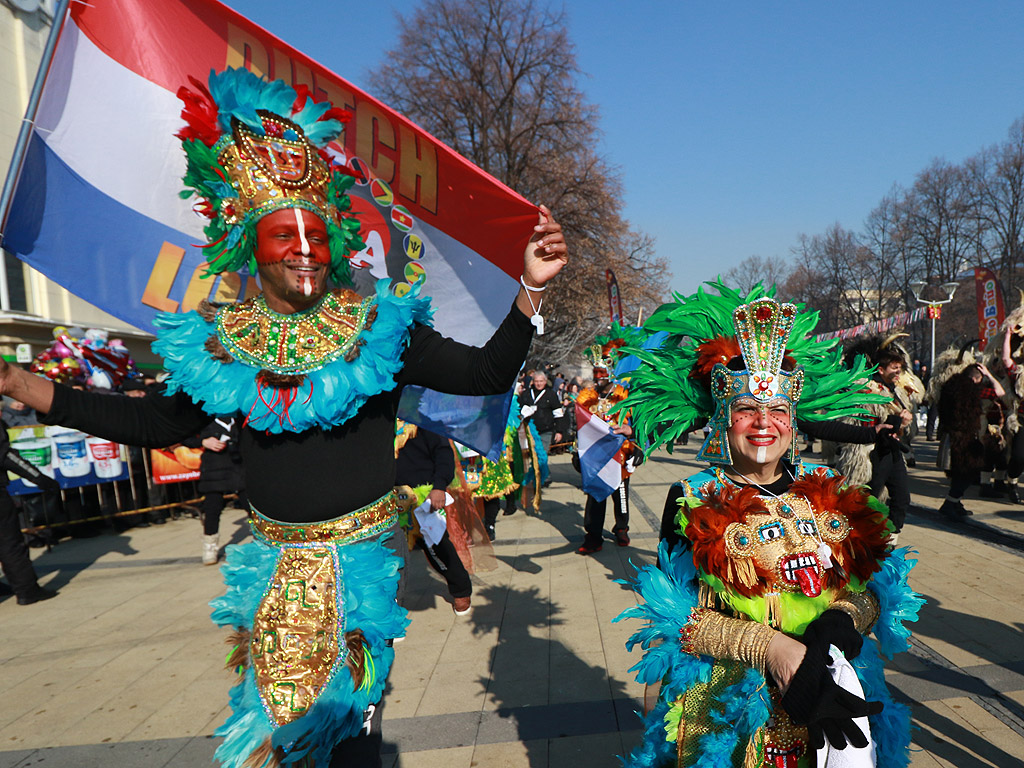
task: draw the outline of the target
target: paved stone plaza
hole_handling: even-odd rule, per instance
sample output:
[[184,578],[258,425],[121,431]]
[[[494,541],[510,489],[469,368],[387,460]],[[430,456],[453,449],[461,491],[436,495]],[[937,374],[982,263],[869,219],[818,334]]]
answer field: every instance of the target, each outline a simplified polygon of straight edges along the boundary
[[[540,517],[519,513],[498,518],[497,569],[475,575],[474,611],[465,619],[454,618],[444,585],[414,552],[408,570],[411,626],[398,651],[384,713],[385,765],[406,768],[613,768],[639,738],[637,710],[643,691],[626,672],[635,660],[623,646],[633,627],[610,620],[635,600],[632,592],[618,583],[637,564],[653,560],[664,493],[671,482],[694,471],[692,445],[673,456],[663,454],[640,469],[632,482],[632,547],[619,549],[609,539],[603,551],[589,558],[573,553],[581,538],[582,496],[567,457],[556,457]],[[217,569],[199,565],[200,522],[186,519],[116,535],[65,541],[50,552],[33,551],[42,583],[61,592],[55,600],[21,608],[10,597],[1,603],[0,768],[31,766],[150,768],[209,765],[216,743],[211,732],[224,720],[231,675],[223,669],[224,633],[209,622],[207,602],[222,591]],[[917,724],[913,767],[1010,768],[1024,763],[1024,508],[965,499],[976,514],[968,525],[946,521],[932,514],[945,491],[943,478],[926,468],[935,444],[921,443],[913,488],[916,508],[899,542],[920,551],[912,585],[927,598],[912,651],[889,665],[889,681],[899,698],[911,704]],[[247,535],[242,512],[225,511],[221,538],[241,542]]]

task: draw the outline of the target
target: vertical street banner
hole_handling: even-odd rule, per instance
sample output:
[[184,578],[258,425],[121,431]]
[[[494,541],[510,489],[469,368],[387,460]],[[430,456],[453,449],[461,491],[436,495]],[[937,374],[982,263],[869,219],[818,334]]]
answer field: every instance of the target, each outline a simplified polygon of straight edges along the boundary
[[620,294],[615,276],[611,269],[606,269],[606,280],[608,295],[610,318],[610,322],[624,324],[623,311]]
[[254,276],[239,273],[204,278],[202,218],[192,211],[193,201],[179,199],[186,159],[174,134],[182,124],[177,91],[191,76],[205,83],[211,70],[243,66],[258,74],[307,88],[355,115],[338,141],[328,147],[335,160],[364,174],[353,194],[353,210],[361,219],[365,250],[351,258],[356,290],[366,293],[375,280],[389,277],[397,294],[417,283],[434,299],[436,329],[471,345],[484,342],[505,315],[516,293],[524,248],[538,209],[397,113],[216,0],[95,0],[73,3],[48,72],[29,143],[3,230],[3,246],[40,272],[126,322],[148,330],[157,311],[182,312],[196,308],[200,300],[233,301],[257,290]]
[[979,267],[974,270],[980,349],[984,350],[991,339],[996,337],[1005,318],[1005,305],[998,277],[988,268]]

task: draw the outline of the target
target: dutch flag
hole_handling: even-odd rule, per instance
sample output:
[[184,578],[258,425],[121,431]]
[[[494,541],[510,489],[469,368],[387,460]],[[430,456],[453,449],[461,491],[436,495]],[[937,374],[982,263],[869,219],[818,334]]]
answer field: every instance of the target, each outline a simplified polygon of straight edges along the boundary
[[626,437],[612,433],[611,425],[577,404],[575,407],[577,424],[577,447],[580,463],[583,491],[598,501],[602,501],[612,494],[620,485],[622,478],[622,460],[621,450]]

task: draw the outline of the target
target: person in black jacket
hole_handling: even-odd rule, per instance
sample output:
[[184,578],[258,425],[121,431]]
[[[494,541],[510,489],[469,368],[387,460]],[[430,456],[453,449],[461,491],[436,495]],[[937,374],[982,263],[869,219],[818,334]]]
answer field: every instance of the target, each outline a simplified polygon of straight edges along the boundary
[[[396,461],[396,486],[408,486],[424,492],[433,512],[443,512],[446,505],[446,489],[452,483],[455,473],[455,462],[452,447],[447,439],[421,427],[413,427],[414,434],[406,440],[398,453]],[[469,613],[471,606],[472,582],[446,530],[440,540],[432,546],[423,538],[419,538],[417,544],[424,552],[429,563],[447,582],[456,615],[463,616]]]
[[10,445],[6,423],[0,421],[0,491],[0,564],[19,605],[27,605],[55,597],[57,592],[40,586],[29,555],[29,551],[20,527],[18,515],[11,498],[7,491],[8,470],[20,475],[44,490],[59,490],[58,482],[44,474],[20,456]]
[[225,506],[225,493],[237,493],[237,507],[248,510],[241,455],[239,449],[240,417],[221,417],[216,418],[194,438],[184,442],[189,447],[203,447],[203,451],[197,488],[204,496],[200,509],[203,521],[202,562],[205,566],[216,564],[219,556],[219,526],[221,514]]
[[518,399],[524,426],[532,422],[541,436],[546,450],[550,451],[552,443],[559,443],[565,433],[564,420],[564,409],[555,390],[549,383],[547,375],[541,371],[536,371],[532,378],[532,385],[521,392]]

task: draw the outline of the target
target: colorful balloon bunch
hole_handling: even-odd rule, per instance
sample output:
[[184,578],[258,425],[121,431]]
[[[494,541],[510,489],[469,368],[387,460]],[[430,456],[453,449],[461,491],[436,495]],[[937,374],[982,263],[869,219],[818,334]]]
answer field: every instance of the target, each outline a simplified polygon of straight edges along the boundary
[[54,340],[50,347],[35,358],[28,369],[32,372],[60,383],[71,384],[81,384],[93,389],[113,389],[127,379],[140,376],[128,350],[120,339],[108,339],[108,332],[98,329],[83,330],[77,327],[58,326],[53,331]]

